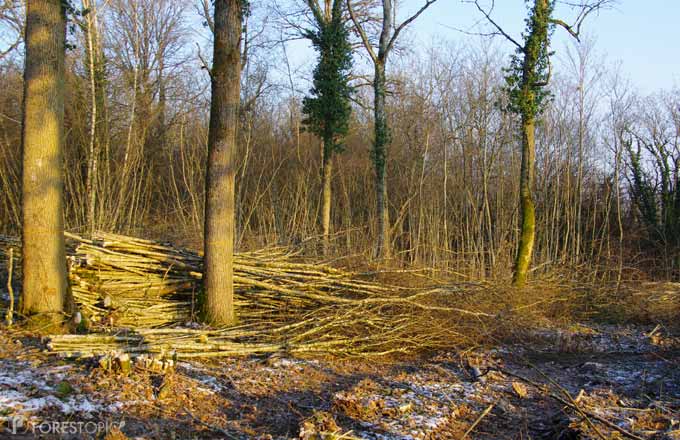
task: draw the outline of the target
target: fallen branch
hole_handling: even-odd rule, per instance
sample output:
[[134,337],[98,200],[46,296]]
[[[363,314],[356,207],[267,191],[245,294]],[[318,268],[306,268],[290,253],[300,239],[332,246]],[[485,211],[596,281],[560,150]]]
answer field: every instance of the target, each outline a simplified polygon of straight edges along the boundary
[[480,415],[475,421],[468,429],[461,438],[461,440],[466,438],[467,436],[473,432],[473,431],[482,420],[492,411],[495,406],[495,404],[490,404]]

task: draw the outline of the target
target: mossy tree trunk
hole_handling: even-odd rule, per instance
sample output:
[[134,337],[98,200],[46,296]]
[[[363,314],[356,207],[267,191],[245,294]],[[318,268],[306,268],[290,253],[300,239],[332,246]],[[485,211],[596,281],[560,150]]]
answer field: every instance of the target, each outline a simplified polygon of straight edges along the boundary
[[27,5],[26,34],[25,41],[24,105],[22,142],[23,158],[22,190],[23,290],[21,313],[40,324],[46,321],[57,323],[61,321],[66,307],[68,290],[64,238],[63,197],[64,187],[62,174],[64,139],[64,74],[66,17],[62,0],[28,0]]
[[535,209],[532,195],[534,168],[535,146],[535,122],[532,116],[526,117],[522,116],[522,159],[520,177],[520,237],[516,259],[513,283],[520,288],[526,283],[532,257],[536,232],[535,225]]
[[507,79],[509,98],[508,110],[519,115],[521,119],[521,133],[522,159],[520,175],[520,235],[514,269],[513,284],[518,287],[525,286],[530,269],[536,233],[535,210],[533,199],[533,184],[535,152],[535,132],[537,119],[543,111],[546,99],[550,94],[546,89],[550,81],[551,74],[550,55],[550,42],[552,30],[557,26],[564,28],[570,35],[578,40],[582,24],[589,15],[610,5],[612,0],[596,0],[575,5],[581,9],[574,24],[570,24],[553,16],[556,0],[534,0],[531,7],[522,43],[513,38],[490,17],[491,10],[485,10],[481,5],[479,0],[473,0],[476,7],[497,31],[516,47]]
[[233,265],[235,218],[235,160],[240,92],[242,16],[242,0],[216,0],[214,12],[214,41],[213,66],[211,71],[212,91],[208,146],[204,242],[204,320],[212,325],[230,325],[236,322],[234,303],[233,278]]
[[521,138],[522,154],[519,195],[520,221],[520,234],[514,270],[513,283],[517,288],[526,284],[532,260],[536,231],[535,218],[535,208],[533,198],[533,184],[535,153],[535,139],[536,119],[542,109],[543,102],[547,95],[544,89],[548,84],[550,76],[549,41],[553,3],[548,0],[535,0],[528,23],[528,27],[523,47],[518,51],[520,56],[515,58],[516,70],[521,73],[514,77],[510,75],[511,87],[511,104],[521,117]]

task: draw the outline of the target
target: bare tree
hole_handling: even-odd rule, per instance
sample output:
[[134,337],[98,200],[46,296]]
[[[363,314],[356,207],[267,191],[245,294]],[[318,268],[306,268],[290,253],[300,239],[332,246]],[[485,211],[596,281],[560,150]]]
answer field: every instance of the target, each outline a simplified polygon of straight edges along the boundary
[[0,60],[1,60],[19,48],[24,36],[24,14],[25,2],[18,0],[3,0],[0,4],[0,35]]
[[169,80],[184,59],[186,30],[184,20],[185,3],[178,0],[110,0],[107,9],[106,21],[103,29],[106,35],[108,67],[118,75],[116,79],[121,89],[120,96],[113,96],[114,105],[121,106],[128,115],[120,117],[127,122],[125,138],[119,141],[121,157],[117,180],[123,188],[111,197],[105,209],[110,213],[105,226],[126,230],[130,228],[141,218],[148,214],[154,198],[158,199],[160,194],[153,189],[158,185],[158,178],[162,171],[162,163],[156,159],[164,154],[164,147]]
[[86,193],[88,198],[87,213],[87,223],[92,235],[97,228],[98,222],[97,209],[99,186],[99,161],[104,140],[99,122],[101,115],[105,115],[104,102],[104,87],[105,63],[101,45],[101,37],[99,27],[97,0],[82,0],[82,6],[85,13],[84,22],[80,24],[84,32],[86,41],[86,55],[87,73],[89,78],[90,98],[90,124],[89,143],[87,159]]
[[376,254],[381,257],[389,258],[391,253],[390,225],[388,207],[388,191],[386,181],[387,150],[390,143],[390,130],[388,124],[386,104],[386,89],[387,85],[386,66],[388,58],[401,32],[437,0],[426,0],[424,5],[413,15],[399,25],[395,24],[395,0],[381,0],[382,15],[380,35],[376,49],[370,40],[366,31],[352,5],[352,0],[347,0],[347,5],[351,18],[374,67],[373,89],[374,93],[374,139],[372,152],[375,171],[377,233]]

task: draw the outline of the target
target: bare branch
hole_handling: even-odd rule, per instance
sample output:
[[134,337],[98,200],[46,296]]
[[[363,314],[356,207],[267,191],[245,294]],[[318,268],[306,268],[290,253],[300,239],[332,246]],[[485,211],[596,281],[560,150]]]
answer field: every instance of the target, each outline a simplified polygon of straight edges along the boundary
[[197,8],[200,16],[204,19],[206,24],[210,30],[213,35],[214,33],[214,21],[212,17],[211,6],[209,0],[202,0],[200,4],[200,10],[198,5]]
[[388,45],[385,51],[385,55],[389,53],[402,30],[410,24],[415,20],[427,9],[438,0],[426,0],[425,4],[414,14],[400,25],[396,29],[390,40]]
[[15,41],[15,42],[10,45],[7,50],[3,51],[0,51],[0,60],[17,48],[22,41],[22,36],[20,35]]
[[207,62],[202,55],[200,46],[197,42],[196,44],[198,52],[197,53],[198,57],[201,62],[201,68],[206,70],[210,76],[211,80],[213,79],[212,70],[211,68]]
[[487,11],[481,7],[478,0],[474,0],[474,3],[477,8],[485,17],[489,23],[497,29],[498,33],[504,37],[518,48],[523,50],[523,46],[519,43],[513,38],[499,25],[491,18],[491,13],[494,8],[496,2],[492,1],[491,8]]
[[614,3],[615,0],[597,0],[591,3],[584,3],[582,2],[578,4],[569,2],[562,2],[567,5],[574,7],[580,7],[581,9],[573,24],[570,24],[560,19],[554,18],[550,20],[551,23],[561,27],[567,31],[573,38],[580,42],[580,34],[582,25],[586,18],[592,13],[600,10]]
[[351,4],[351,0],[347,0],[347,5],[348,11],[356,29],[360,36],[364,46],[372,60],[375,64],[378,60],[378,58],[367,36],[365,31],[358,20],[354,11]]

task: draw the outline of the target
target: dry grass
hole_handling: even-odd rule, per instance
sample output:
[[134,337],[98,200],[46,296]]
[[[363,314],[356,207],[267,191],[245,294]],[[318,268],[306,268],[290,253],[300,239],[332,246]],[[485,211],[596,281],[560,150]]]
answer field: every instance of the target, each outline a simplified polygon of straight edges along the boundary
[[599,319],[612,322],[628,322],[650,324],[659,324],[677,328],[679,324],[677,319],[680,315],[680,283],[666,282],[637,281],[623,284],[617,288],[617,286],[609,286],[605,288],[596,296],[595,303]]

